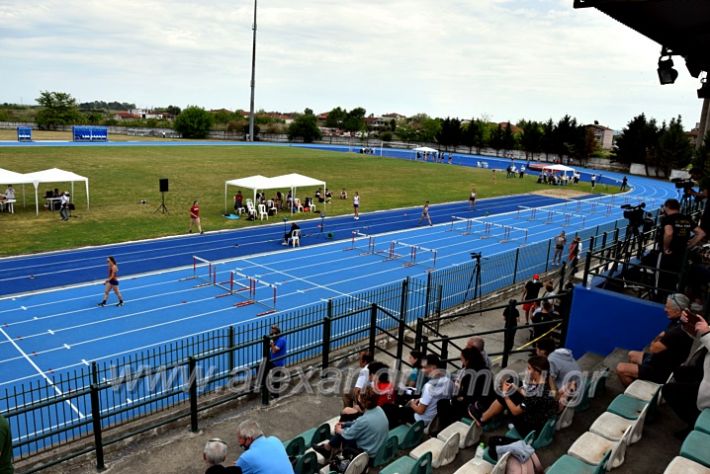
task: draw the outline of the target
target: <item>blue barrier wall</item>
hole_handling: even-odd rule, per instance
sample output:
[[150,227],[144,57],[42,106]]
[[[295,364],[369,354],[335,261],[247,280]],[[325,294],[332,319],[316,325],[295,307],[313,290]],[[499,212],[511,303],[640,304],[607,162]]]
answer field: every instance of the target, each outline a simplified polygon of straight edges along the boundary
[[32,141],[32,128],[30,127],[17,127],[17,140],[20,141]]
[[572,306],[566,346],[578,357],[589,351],[597,353],[605,356],[617,347],[633,350],[641,350],[647,345],[667,326],[669,321],[663,309],[663,305],[596,288],[588,289],[578,284],[574,289]]

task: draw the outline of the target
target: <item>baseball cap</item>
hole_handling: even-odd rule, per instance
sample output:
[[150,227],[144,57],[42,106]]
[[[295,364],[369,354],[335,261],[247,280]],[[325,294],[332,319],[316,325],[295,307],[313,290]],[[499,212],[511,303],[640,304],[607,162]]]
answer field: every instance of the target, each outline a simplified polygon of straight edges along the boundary
[[539,280],[539,276],[538,274],[534,274],[533,276],[533,280]]

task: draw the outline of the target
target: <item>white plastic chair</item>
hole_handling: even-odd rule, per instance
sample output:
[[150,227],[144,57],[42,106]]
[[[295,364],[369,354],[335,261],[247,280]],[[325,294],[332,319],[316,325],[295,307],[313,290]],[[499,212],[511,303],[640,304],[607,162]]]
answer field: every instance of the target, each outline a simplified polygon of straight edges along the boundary
[[410,451],[409,456],[417,460],[427,452],[432,452],[432,467],[435,469],[448,464],[454,460],[459,451],[460,437],[459,433],[454,433],[445,441],[435,438],[431,438]]
[[259,204],[258,207],[258,211],[260,221],[265,219],[268,220],[268,214],[266,210],[266,206],[263,204]]
[[466,448],[478,443],[480,441],[482,430],[476,423],[467,424],[460,421],[458,421],[451,424],[439,433],[436,437],[442,441],[446,441],[449,437],[455,433],[459,433],[460,439],[459,448],[462,449]]
[[693,461],[677,455],[668,465],[663,474],[706,474],[710,471],[707,467]]
[[498,461],[495,465],[492,464],[482,458],[478,458],[474,457],[458,469],[454,474],[505,474],[507,465],[508,458],[511,456],[510,452],[506,452]]
[[610,412],[602,413],[589,428],[590,431],[613,441],[620,441],[626,431],[629,427],[633,427],[631,435],[629,439],[629,444],[634,444],[641,439],[646,416],[651,404],[649,403],[644,408],[639,417],[635,420],[630,420]]
[[629,426],[619,441],[613,441],[590,431],[586,432],[579,437],[577,439],[566,453],[592,465],[598,465],[604,458],[607,451],[611,450],[611,454],[605,469],[610,470],[616,468],[623,464],[626,451],[634,426]]
[[658,384],[653,382],[637,379],[626,388],[624,394],[643,401],[649,402],[655,398],[662,386],[662,384]]
[[299,212],[303,212],[303,207],[299,198],[295,198],[293,202],[294,202],[294,208]]
[[289,242],[292,247],[296,247],[299,246],[300,248],[300,237],[301,231],[300,229],[296,229],[289,238]]
[[257,218],[256,217],[256,211],[252,202],[250,201],[252,200],[248,200],[246,204],[247,212],[249,217]]

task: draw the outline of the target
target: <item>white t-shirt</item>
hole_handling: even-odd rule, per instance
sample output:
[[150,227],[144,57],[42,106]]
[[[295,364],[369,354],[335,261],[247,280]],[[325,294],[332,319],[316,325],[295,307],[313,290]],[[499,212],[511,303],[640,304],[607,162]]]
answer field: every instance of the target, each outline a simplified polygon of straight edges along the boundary
[[14,188],[12,188],[8,187],[5,192],[5,198],[8,200],[14,200],[15,198],[15,193]]
[[415,413],[414,417],[416,421],[423,420],[427,425],[433,420],[437,413],[437,404],[439,400],[450,398],[452,393],[453,385],[451,379],[446,375],[441,377],[432,379],[425,384],[422,391],[422,395],[418,402],[426,406],[426,411],[422,414]]
[[369,381],[369,365],[361,369],[355,384],[355,388],[357,388],[362,391],[367,385]]
[[359,206],[359,203],[360,199],[359,195],[357,195],[353,197],[353,205],[355,206]]

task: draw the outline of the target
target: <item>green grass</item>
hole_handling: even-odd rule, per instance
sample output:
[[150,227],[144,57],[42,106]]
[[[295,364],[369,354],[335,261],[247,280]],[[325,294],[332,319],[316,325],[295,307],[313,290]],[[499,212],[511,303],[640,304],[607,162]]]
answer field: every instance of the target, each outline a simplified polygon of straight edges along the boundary
[[[465,200],[474,185],[480,198],[528,192],[541,189],[533,177],[506,180],[500,172],[494,184],[488,170],[400,160],[296,148],[272,147],[132,147],[0,148],[0,167],[19,172],[29,172],[54,167],[73,171],[90,179],[91,209],[86,211],[84,185],[76,186],[73,199],[78,209],[69,223],[60,222],[58,214],[43,210],[35,217],[32,186],[26,186],[28,206],[23,208],[21,187],[17,187],[16,215],[0,214],[5,236],[0,255],[11,255],[140,239],[184,233],[189,225],[188,209],[194,199],[200,200],[204,230],[211,230],[261,225],[244,220],[230,221],[223,218],[225,180],[259,174],[270,176],[294,172],[325,180],[336,198],[326,211],[329,216],[352,213],[351,201],[336,199],[342,187],[346,188],[351,196],[354,191],[360,191],[362,212],[422,204],[428,198],[432,203]],[[159,204],[158,180],[163,177],[170,178],[170,192],[166,194],[166,204],[170,210],[169,216],[153,212]],[[40,196],[49,188],[67,188],[69,184],[59,183],[40,186]],[[299,197],[313,196],[313,190],[299,190]],[[575,190],[590,191],[589,184],[580,184]]]

